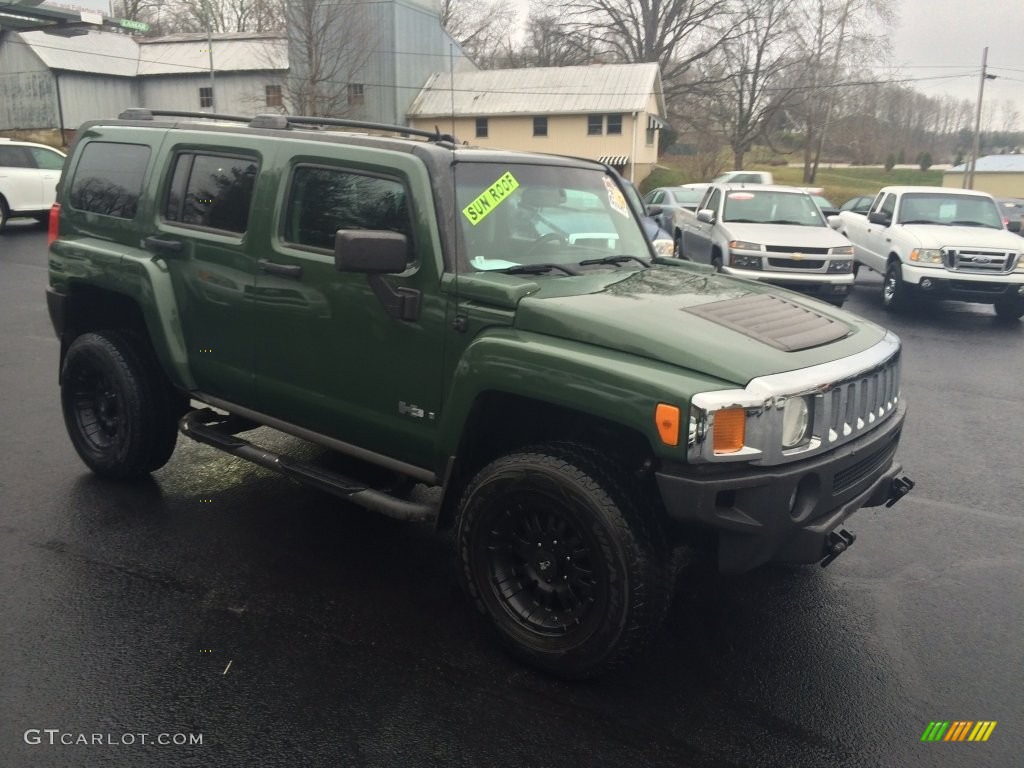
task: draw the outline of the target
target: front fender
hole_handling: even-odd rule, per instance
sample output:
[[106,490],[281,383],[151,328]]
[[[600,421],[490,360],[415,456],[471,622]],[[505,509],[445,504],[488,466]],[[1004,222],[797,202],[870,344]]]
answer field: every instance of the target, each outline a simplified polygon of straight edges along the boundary
[[680,435],[680,446],[666,446],[660,440],[655,422],[655,408],[661,402],[680,407],[685,430],[690,399],[696,392],[728,388],[728,383],[663,363],[593,345],[507,328],[492,330],[474,340],[465,350],[454,372],[439,427],[437,465],[442,466],[448,457],[456,455],[474,404],[482,394],[496,392],[517,396],[591,415],[636,431],[648,440],[655,455],[679,461],[685,454],[686,434]]

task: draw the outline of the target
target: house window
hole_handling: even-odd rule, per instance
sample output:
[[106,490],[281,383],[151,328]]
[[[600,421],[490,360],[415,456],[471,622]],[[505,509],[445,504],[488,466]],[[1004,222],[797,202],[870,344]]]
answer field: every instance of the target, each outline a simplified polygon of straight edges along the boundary
[[607,135],[622,135],[622,114],[611,114],[606,117],[607,123]]
[[365,104],[365,99],[364,84],[358,83],[349,83],[347,89],[347,96],[348,104],[353,106]]
[[488,138],[488,118],[476,118],[475,123],[475,134],[477,138]]
[[214,96],[212,87],[199,87],[199,94],[200,108],[212,108],[214,104]]
[[266,106],[271,107],[279,107],[283,106],[282,89],[280,85],[265,85]]
[[533,117],[533,137],[546,137],[548,134],[548,121],[547,117]]
[[588,115],[587,122],[587,135],[601,135],[603,127],[603,115]]

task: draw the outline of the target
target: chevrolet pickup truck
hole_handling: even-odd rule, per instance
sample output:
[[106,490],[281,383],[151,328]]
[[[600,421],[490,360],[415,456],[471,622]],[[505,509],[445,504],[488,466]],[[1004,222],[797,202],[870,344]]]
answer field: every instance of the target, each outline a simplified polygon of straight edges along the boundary
[[1017,320],[1024,314],[1024,240],[1005,228],[999,209],[990,195],[977,191],[938,187],[893,186],[884,188],[878,193],[867,214],[845,211],[830,219],[830,224],[853,243],[856,261],[883,275],[883,303],[887,309],[895,311],[914,305],[919,299],[933,298],[992,304],[999,318]]
[[731,184],[711,184],[695,213],[681,208],[674,215],[674,236],[678,256],[713,266],[718,271],[792,289],[815,296],[837,306],[842,306],[853,284],[853,249],[848,240],[830,229],[815,202],[805,191],[791,187],[767,185],[747,186]]

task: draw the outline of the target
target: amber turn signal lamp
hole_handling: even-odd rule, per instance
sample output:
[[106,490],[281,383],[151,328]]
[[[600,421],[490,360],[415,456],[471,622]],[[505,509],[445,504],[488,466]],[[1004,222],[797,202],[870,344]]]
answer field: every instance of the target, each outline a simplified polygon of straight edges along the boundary
[[745,441],[745,412],[743,408],[722,409],[714,413],[713,436],[713,448],[715,454],[735,453],[743,448]]
[[680,409],[676,406],[663,403],[659,403],[656,408],[655,419],[660,438],[665,445],[670,446],[677,446],[679,442],[680,422]]

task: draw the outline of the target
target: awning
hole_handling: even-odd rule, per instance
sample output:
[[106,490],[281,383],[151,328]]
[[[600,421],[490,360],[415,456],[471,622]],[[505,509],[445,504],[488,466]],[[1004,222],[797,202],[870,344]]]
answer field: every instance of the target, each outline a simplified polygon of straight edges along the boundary
[[656,115],[648,114],[648,130],[655,130],[666,129],[670,127],[666,121]]
[[602,156],[598,158],[599,162],[607,164],[614,167],[624,166],[628,164],[629,160],[629,157],[625,155],[619,156]]

